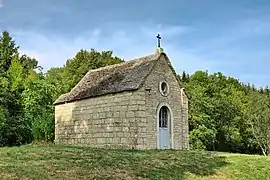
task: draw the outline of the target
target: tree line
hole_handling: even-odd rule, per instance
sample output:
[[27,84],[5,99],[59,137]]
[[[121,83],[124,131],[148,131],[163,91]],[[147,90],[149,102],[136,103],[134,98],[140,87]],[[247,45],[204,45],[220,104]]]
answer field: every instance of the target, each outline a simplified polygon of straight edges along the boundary
[[[54,141],[54,109],[53,102],[62,94],[70,91],[89,70],[118,63],[123,62],[121,58],[114,56],[112,51],[103,51],[99,52],[93,49],[87,50],[81,50],[72,58],[67,60],[62,67],[53,67],[44,73],[37,60],[19,52],[19,48],[8,32],[4,30],[0,37],[0,142],[0,146],[12,146],[30,143],[34,141]],[[270,91],[268,87],[258,89],[253,85],[245,84],[234,78],[225,76],[221,72],[210,74],[206,71],[198,71],[193,74],[183,73],[178,75],[179,83],[184,87],[189,98],[189,127],[190,147],[193,149],[245,153],[254,153],[270,155]]]

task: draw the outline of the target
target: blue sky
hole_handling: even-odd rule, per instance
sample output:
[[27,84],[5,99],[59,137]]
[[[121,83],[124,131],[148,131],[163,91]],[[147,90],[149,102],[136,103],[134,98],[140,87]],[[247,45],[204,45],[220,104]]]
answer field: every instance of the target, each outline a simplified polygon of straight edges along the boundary
[[67,58],[73,57],[78,50],[94,48],[98,50],[113,50],[114,54],[127,60],[155,52],[156,44],[156,34],[160,33],[162,37],[162,46],[170,58],[177,72],[185,71],[192,73],[198,70],[207,70],[212,73],[219,71],[226,75],[235,77],[241,81],[252,83],[258,86],[270,85],[270,74],[269,70],[270,62],[270,0],[169,0],[138,0],[134,1],[120,0],[113,1],[109,0],[38,0],[0,0],[0,31],[8,30],[20,47],[20,51],[38,59],[41,65],[46,69],[64,64]]

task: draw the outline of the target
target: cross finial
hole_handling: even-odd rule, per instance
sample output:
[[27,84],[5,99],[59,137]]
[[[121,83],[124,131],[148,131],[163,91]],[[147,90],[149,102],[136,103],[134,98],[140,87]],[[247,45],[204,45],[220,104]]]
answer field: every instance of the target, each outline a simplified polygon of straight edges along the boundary
[[158,47],[160,47],[160,43],[161,37],[159,33],[156,37],[157,37],[158,41]]

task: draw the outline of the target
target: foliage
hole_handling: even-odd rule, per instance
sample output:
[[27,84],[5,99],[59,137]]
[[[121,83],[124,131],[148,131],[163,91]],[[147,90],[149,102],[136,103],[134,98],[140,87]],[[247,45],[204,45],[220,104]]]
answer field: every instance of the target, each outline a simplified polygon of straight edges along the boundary
[[254,136],[264,155],[270,155],[270,104],[270,100],[269,96],[265,95],[262,95],[258,96],[258,94],[253,93],[251,97],[251,100],[249,108],[249,116],[251,120],[250,122],[252,131]]
[[13,41],[12,38],[7,31],[5,31],[2,34],[1,38],[0,36],[0,74],[2,74],[6,72],[9,68],[11,64],[12,59],[18,52],[18,48],[20,47],[16,46],[14,39]]
[[0,84],[1,88],[0,105],[0,115],[1,119],[0,132],[0,146],[9,145],[18,145],[26,143],[31,142],[29,131],[29,126],[24,120],[21,114],[22,109],[20,99],[20,95],[23,90],[23,83],[22,72],[23,68],[19,60],[18,51],[18,47],[16,47],[15,43],[10,36],[8,32],[4,31],[0,40]]
[[19,145],[33,141],[53,141],[54,137],[54,110],[53,103],[60,95],[69,91],[85,74],[89,69],[93,69],[117,63],[122,62],[120,58],[112,56],[112,52],[108,51],[98,52],[93,49],[89,51],[85,50],[80,50],[73,59],[69,59],[64,67],[52,68],[45,74],[42,71],[42,67],[38,65],[38,61],[24,54],[22,55],[19,54],[19,46],[16,46],[15,42],[7,31],[4,31],[0,39],[0,117],[0,146],[6,146]]
[[[250,125],[252,118],[250,115],[250,107],[254,109],[255,106],[259,107],[261,106],[249,103],[253,100],[249,99],[253,93],[264,99],[263,95],[264,91],[261,92],[248,86],[244,85],[234,78],[224,76],[221,72],[218,73],[210,74],[206,71],[198,71],[189,76],[183,72],[184,78],[180,77],[189,97],[189,113],[190,139],[191,147],[196,149],[214,150],[247,153],[256,153],[259,151],[258,146],[258,142],[255,138]],[[256,112],[252,111],[254,115],[259,115],[259,111]]]
[[22,103],[24,110],[24,116],[25,120],[31,125],[33,138],[36,140],[54,140],[54,129],[53,100],[54,86],[46,82],[42,74],[37,74],[32,71],[29,75],[28,79],[25,83],[25,88],[22,94]]
[[[18,145],[34,141],[53,141],[54,137],[54,111],[53,102],[62,94],[70,91],[90,69],[94,69],[122,62],[123,60],[113,55],[112,51],[104,51],[98,52],[93,49],[87,50],[82,49],[72,58],[67,60],[63,67],[54,67],[44,73],[39,65],[37,60],[19,52],[19,48],[8,32],[4,31],[0,37],[0,142],[0,146],[13,145]],[[270,92],[269,87],[257,88],[252,84],[245,84],[236,79],[226,76],[219,72],[211,74],[206,71],[198,71],[193,74],[189,74],[185,72],[178,76],[181,86],[184,86],[186,92],[189,98],[189,126],[190,148],[197,149],[245,153],[262,153],[266,155],[270,153],[269,147],[270,147],[269,137],[270,131],[269,127],[270,107]]]
[[97,68],[122,62],[122,61],[124,61],[117,57],[113,57],[112,55],[112,51],[106,51],[98,52],[93,49],[89,51],[81,49],[78,53],[77,53],[73,59],[69,59],[67,60],[65,65],[64,70],[65,83],[67,86],[65,90],[68,91],[75,86],[84,75],[91,69],[95,69]]

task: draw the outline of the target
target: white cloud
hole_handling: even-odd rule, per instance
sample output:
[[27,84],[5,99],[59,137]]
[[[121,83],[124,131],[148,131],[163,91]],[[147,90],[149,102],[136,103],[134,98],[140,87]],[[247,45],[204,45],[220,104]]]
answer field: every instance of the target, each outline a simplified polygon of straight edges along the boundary
[[[254,83],[258,85],[269,82],[267,76],[260,76],[260,81],[258,81],[257,76],[253,71],[246,71],[247,68],[245,52],[240,52],[234,51],[232,47],[224,49],[220,48],[233,40],[238,39],[237,33],[241,35],[240,31],[236,33],[232,33],[233,37],[230,37],[230,33],[219,38],[206,41],[202,44],[194,41],[194,49],[188,49],[183,45],[176,43],[175,39],[193,31],[194,29],[189,27],[175,26],[149,25],[139,28],[120,28],[124,26],[120,26],[117,29],[113,28],[96,28],[74,37],[67,37],[44,34],[38,32],[10,31],[16,42],[20,47],[21,52],[36,58],[44,69],[47,70],[52,67],[58,67],[63,65],[68,58],[72,58],[81,49],[88,49],[93,48],[97,50],[112,50],[116,56],[123,58],[127,60],[154,53],[156,49],[156,34],[159,33],[162,35],[162,46],[170,58],[174,67],[179,74],[184,70],[190,73],[192,73],[198,70],[208,70],[210,73],[220,71],[227,75],[235,77],[246,82]],[[253,52],[253,57],[257,57],[256,53]],[[105,31],[109,29],[110,30],[109,34]],[[248,61],[254,61],[251,57]],[[229,37],[228,41],[227,41],[225,37]],[[249,76],[245,74],[249,72]]]
[[0,0],[0,8],[4,7],[3,0]]
[[162,44],[164,49],[171,59],[172,63],[177,71],[179,72],[183,70],[191,71],[191,72],[201,68],[206,69],[211,68],[211,64],[209,64],[199,58],[187,53],[184,49],[179,50],[178,45],[170,42],[169,39],[175,37],[175,36],[184,34],[188,32],[189,28],[178,26],[169,26],[167,27],[159,25],[157,26],[145,26],[141,28],[132,30],[120,29],[110,32],[110,35],[103,36],[103,29],[97,28],[73,38],[65,38],[58,36],[41,34],[37,32],[11,31],[11,34],[14,38],[17,44],[20,45],[20,51],[37,59],[42,67],[46,70],[52,67],[62,66],[68,58],[72,58],[80,49],[87,49],[94,48],[98,50],[112,50],[116,56],[118,56],[127,60],[154,53],[156,49],[156,37],[157,31],[163,35],[165,42]]

